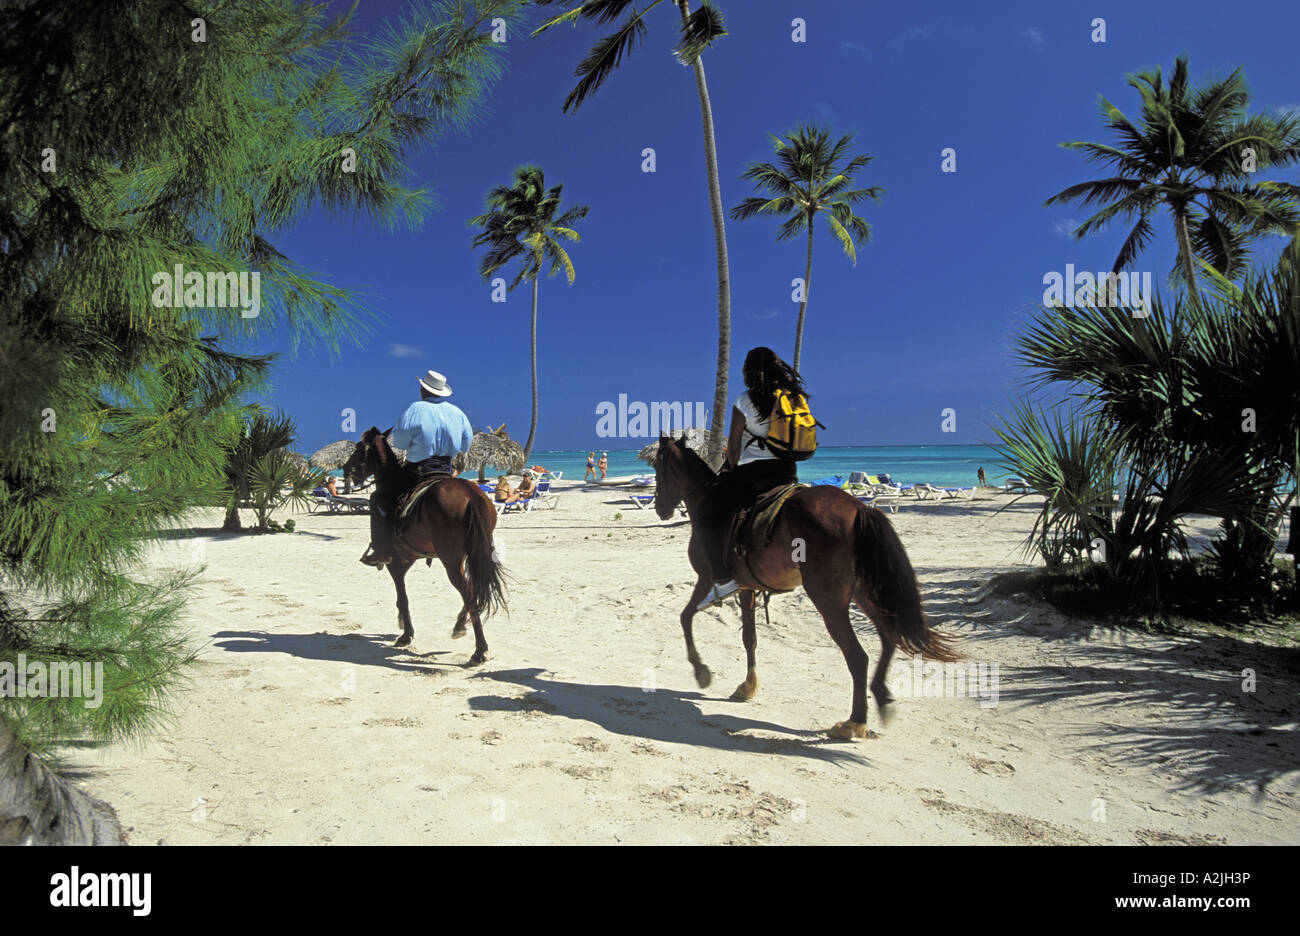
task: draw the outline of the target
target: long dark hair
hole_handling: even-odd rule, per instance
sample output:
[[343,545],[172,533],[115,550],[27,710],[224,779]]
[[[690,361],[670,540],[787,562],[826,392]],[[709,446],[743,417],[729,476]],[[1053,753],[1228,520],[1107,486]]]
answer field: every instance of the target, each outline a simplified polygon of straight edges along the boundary
[[742,371],[744,382],[748,390],[751,402],[761,415],[771,412],[777,390],[783,390],[808,396],[807,391],[797,372],[768,347],[756,347],[747,354]]

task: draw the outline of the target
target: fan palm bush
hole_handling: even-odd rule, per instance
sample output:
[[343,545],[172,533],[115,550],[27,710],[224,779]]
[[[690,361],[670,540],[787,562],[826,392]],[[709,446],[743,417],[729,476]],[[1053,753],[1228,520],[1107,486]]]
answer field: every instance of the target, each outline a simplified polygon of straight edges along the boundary
[[[1300,440],[1300,328],[1296,286],[1298,245],[1294,240],[1270,275],[1248,275],[1242,287],[1211,271],[1212,296],[1201,302],[1175,301],[1171,309],[1157,293],[1145,317],[1129,309],[1088,306],[1044,308],[1037,323],[1017,341],[1020,359],[1036,373],[1034,385],[1065,384],[1080,417],[1051,421],[1022,403],[997,431],[1008,463],[1048,497],[1035,532],[1035,548],[1050,565],[1077,556],[1085,536],[1104,540],[1107,566],[1114,575],[1156,589],[1168,579],[1170,554],[1188,554],[1179,523],[1193,513],[1219,517],[1224,531],[1213,547],[1225,584],[1245,596],[1258,595],[1267,578],[1283,505],[1276,501],[1279,485],[1295,478]],[[1113,517],[1105,519],[1098,505],[1109,501],[1113,490],[1120,500]]]
[[273,511],[287,504],[300,505],[305,503],[312,488],[321,482],[322,474],[300,468],[291,457],[288,447],[294,442],[296,426],[290,417],[257,410],[247,418],[241,436],[227,451],[222,490],[226,513],[223,531],[241,530],[238,508],[246,506],[255,512],[258,532],[270,530],[270,518]]

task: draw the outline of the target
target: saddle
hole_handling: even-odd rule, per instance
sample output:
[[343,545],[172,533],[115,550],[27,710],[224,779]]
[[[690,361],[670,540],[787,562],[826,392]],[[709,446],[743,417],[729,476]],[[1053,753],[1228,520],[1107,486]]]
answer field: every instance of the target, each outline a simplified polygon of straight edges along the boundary
[[[732,565],[737,562],[744,563],[751,577],[761,585],[761,581],[748,566],[748,552],[766,548],[770,544],[776,521],[787,500],[800,489],[809,486],[797,483],[786,483],[771,489],[760,495],[752,505],[740,509],[730,521],[724,539],[724,554]],[[766,589],[770,591],[788,591],[781,589]]]
[[452,477],[451,475],[439,473],[421,477],[413,488],[398,498],[395,511],[396,521],[400,524],[415,515],[416,509],[425,494],[438,484]]

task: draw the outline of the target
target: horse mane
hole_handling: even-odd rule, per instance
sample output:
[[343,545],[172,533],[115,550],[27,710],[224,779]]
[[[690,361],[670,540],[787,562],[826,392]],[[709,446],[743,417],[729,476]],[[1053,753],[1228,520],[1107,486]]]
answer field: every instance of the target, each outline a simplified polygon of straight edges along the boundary
[[680,448],[687,465],[690,469],[702,474],[709,476],[716,476],[716,472],[712,468],[698,453],[683,444]]
[[682,456],[683,468],[688,474],[692,472],[702,477],[714,478],[716,473],[701,456],[684,444],[678,445],[678,443],[684,441],[680,438],[661,436],[659,447],[656,453],[655,468],[657,473],[663,463],[666,445],[673,445],[677,447]]

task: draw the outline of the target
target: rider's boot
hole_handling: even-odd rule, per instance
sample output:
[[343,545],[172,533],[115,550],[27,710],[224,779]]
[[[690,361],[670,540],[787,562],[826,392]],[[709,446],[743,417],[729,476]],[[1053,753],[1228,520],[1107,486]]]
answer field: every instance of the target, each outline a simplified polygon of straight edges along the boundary
[[734,579],[723,582],[715,582],[705,597],[697,606],[697,610],[701,611],[725,599],[741,589]]
[[392,532],[389,520],[381,506],[372,497],[371,504],[371,543],[367,551],[359,560],[363,563],[381,569],[393,561],[392,548]]

